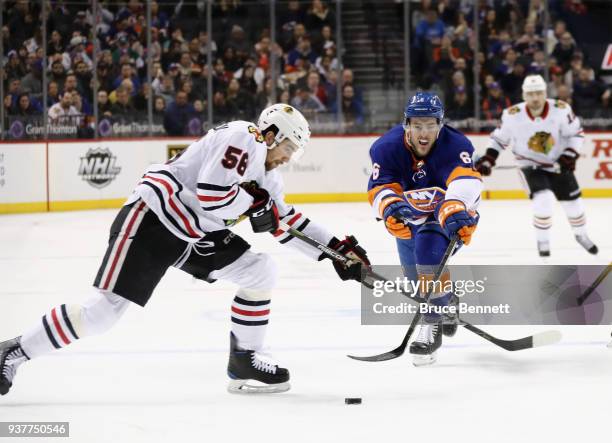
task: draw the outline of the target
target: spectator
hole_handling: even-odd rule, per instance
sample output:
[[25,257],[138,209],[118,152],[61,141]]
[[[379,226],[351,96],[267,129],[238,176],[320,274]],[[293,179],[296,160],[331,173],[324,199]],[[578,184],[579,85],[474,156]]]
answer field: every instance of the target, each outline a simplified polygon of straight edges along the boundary
[[241,67],[240,62],[236,56],[235,50],[231,45],[225,48],[222,59],[223,63],[227,70],[234,72]]
[[327,93],[325,89],[321,84],[320,77],[319,73],[315,71],[311,71],[307,76],[306,85],[307,88],[313,96],[317,97],[320,102],[325,106],[329,106],[328,100]]
[[561,100],[570,104],[573,108],[573,104],[572,93],[571,89],[564,84],[560,84],[556,92],[555,98],[559,100]]
[[130,94],[128,90],[124,85],[120,85],[115,91],[116,97],[116,101],[111,107],[111,112],[114,118],[121,117],[132,117],[134,113],[135,109],[131,101]]
[[113,85],[114,81],[111,71],[111,67],[104,61],[100,60],[97,66],[97,71],[98,89],[102,89],[108,91],[113,89]]
[[512,40],[517,40],[520,36],[524,29],[524,25],[525,21],[523,16],[518,8],[514,7],[509,10],[509,19],[506,25],[506,28],[508,31]]
[[316,96],[311,94],[310,90],[304,86],[298,86],[295,97],[291,101],[291,105],[301,111],[305,116],[309,117],[313,117],[316,113],[325,111],[325,106],[321,102]]
[[76,60],[80,60],[86,63],[89,69],[93,69],[93,63],[87,54],[85,49],[85,45],[87,42],[87,38],[80,36],[76,36],[71,39],[70,44],[71,51],[69,56],[73,64]]
[[121,65],[121,71],[119,76],[115,79],[113,83],[113,87],[115,88],[119,87],[123,80],[127,79],[131,80],[134,89],[133,94],[140,88],[140,81],[135,73],[131,64],[129,63],[125,63]]
[[182,78],[186,78],[191,76],[191,72],[193,64],[191,57],[189,52],[183,52],[180,57],[178,65],[179,74]]
[[215,62],[213,69],[213,91],[224,91],[226,90],[230,80],[232,79],[232,73],[227,70],[223,59],[219,58]]
[[573,54],[570,64],[570,69],[565,73],[564,78],[564,82],[568,87],[572,88],[574,84],[577,80],[580,72],[583,68],[583,58],[582,54]]
[[546,50],[548,53],[552,53],[555,47],[560,41],[561,37],[567,30],[566,23],[562,20],[557,20],[554,25],[553,29],[549,29],[546,34]]
[[415,47],[422,49],[428,45],[433,46],[439,44],[445,32],[445,25],[438,17],[437,11],[433,9],[428,9],[425,14],[425,17],[417,26],[415,33]]
[[31,71],[24,77],[21,82],[21,87],[24,92],[29,93],[33,97],[38,99],[42,98],[42,60],[38,60],[32,64]]
[[16,108],[18,101],[19,97],[23,91],[21,87],[21,80],[17,78],[9,79],[9,85],[7,95],[11,97],[11,106]]
[[78,126],[80,125],[80,115],[77,109],[73,105],[73,101],[72,92],[65,91],[60,96],[60,101],[52,106],[48,111],[48,121],[50,125],[57,126],[71,125]]
[[230,107],[238,111],[234,116],[242,120],[252,121],[255,117],[255,103],[254,98],[252,95],[241,89],[239,81],[235,78],[230,81],[227,89],[226,100]]
[[337,70],[337,59],[333,59],[330,55],[325,54],[317,59],[315,65],[322,77],[325,82],[328,78],[331,72]]
[[[255,58],[249,57],[246,61],[244,65],[239,70],[234,73],[234,77],[242,81],[243,72],[250,67],[253,67],[252,71],[249,71],[247,78],[251,78],[255,81],[256,90],[254,94],[258,91],[262,89],[265,76],[265,70],[258,66]],[[251,84],[248,89],[252,88],[254,86]]]
[[56,103],[58,103],[60,99],[59,98],[59,87],[56,81],[50,81],[48,82],[47,103],[47,107],[50,107]]
[[160,116],[163,118],[165,112],[166,106],[166,102],[163,96],[155,96],[154,100],[154,104],[153,111],[154,116]]
[[553,97],[558,97],[558,90],[560,86],[564,85],[563,81],[562,70],[559,66],[555,66],[550,68],[550,81],[548,84],[548,96]]
[[533,58],[529,66],[528,71],[529,75],[540,75],[544,77],[545,70],[547,69],[546,58],[544,51],[538,50],[533,54]]
[[192,69],[191,81],[192,85],[192,94],[195,99],[206,100],[208,95],[208,73],[207,75],[208,69],[205,65],[202,69],[198,66],[194,66]]
[[50,37],[49,41],[47,45],[47,56],[51,56],[55,54],[61,54],[65,52],[65,47],[63,43],[61,34],[57,30],[53,30]]
[[329,8],[326,2],[321,0],[312,0],[312,2],[309,9],[307,10],[304,23],[305,27],[311,31],[320,31],[325,26],[331,26],[335,25],[335,15]]
[[66,76],[66,72],[63,65],[61,61],[57,60],[52,63],[51,70],[50,81],[53,81],[57,83],[60,90],[63,90]]
[[505,95],[509,98],[512,103],[520,102],[522,98],[522,84],[526,74],[526,68],[522,63],[518,63],[513,67],[512,71],[503,76],[500,80],[501,85]]
[[175,89],[174,83],[170,75],[164,75],[160,84],[160,82],[153,81],[154,94],[161,96],[165,101],[167,103],[171,102],[174,99]]
[[332,32],[332,25],[324,25],[321,29],[319,34],[315,34],[313,38],[312,45],[314,51],[319,54],[322,54],[326,48],[326,45],[330,46],[331,45],[335,46],[335,44]]
[[254,64],[247,62],[241,70],[240,75],[235,75],[235,78],[239,81],[241,89],[248,93],[252,95],[256,95],[259,88],[257,83],[255,80],[255,68]]
[[486,120],[491,120],[500,119],[503,110],[512,105],[509,99],[503,95],[500,85],[495,81],[488,86],[488,93],[482,104],[482,111]]
[[98,90],[98,114],[100,119],[103,116],[111,117],[112,113],[112,106],[109,99],[108,92],[105,90]]
[[165,112],[163,126],[169,136],[182,136],[186,134],[186,128],[189,121],[195,114],[195,111],[193,107],[188,101],[187,94],[182,91],[178,91],[174,102],[170,103],[167,107]]
[[296,47],[291,50],[287,55],[287,63],[289,67],[295,68],[297,60],[301,58],[303,59],[307,59],[310,63],[314,64],[318,56],[312,49],[311,46],[310,38],[306,36],[301,36],[298,40]]
[[22,117],[26,117],[34,115],[37,115],[41,113],[39,109],[38,109],[31,103],[29,95],[26,93],[21,93],[18,99],[18,103],[15,114]]
[[535,52],[544,49],[544,42],[542,37],[536,34],[536,25],[532,22],[527,22],[524,29],[524,33],[515,43],[515,47],[518,52],[527,57],[531,58]]
[[92,76],[91,71],[86,63],[82,61],[75,62],[75,73],[77,80],[77,89],[88,101],[93,99],[93,92],[91,84],[92,82]]
[[21,78],[26,75],[26,69],[24,64],[19,57],[17,52],[14,50],[10,50],[8,53],[8,62],[5,68],[6,73],[6,77],[11,78]]
[[239,58],[243,56],[247,56],[251,49],[251,46],[249,42],[246,37],[246,33],[242,27],[238,25],[233,25],[231,29],[229,37],[225,43],[225,47],[231,47]]
[[601,109],[605,98],[606,91],[602,84],[594,79],[592,74],[592,70],[588,68],[581,68],[578,79],[574,84],[572,97],[575,114],[588,118],[599,117],[601,113]]
[[218,91],[214,93],[213,100],[213,122],[216,123],[229,121],[234,118],[232,117],[238,114],[238,110],[233,107],[232,105],[227,103],[224,91]]
[[560,40],[555,47],[552,53],[552,55],[557,61],[560,66],[565,70],[569,68],[572,56],[576,50],[576,46],[573,39],[571,34],[568,32],[564,32],[561,36]]
[[457,87],[454,91],[453,98],[446,115],[450,120],[462,120],[473,117],[473,107],[471,107],[468,101],[468,98],[465,87]]
[[[353,86],[349,84],[344,84],[342,91],[342,101],[341,101],[343,120],[343,124],[345,132],[358,132],[363,130],[364,116],[364,112],[362,103],[356,99]],[[337,104],[333,103],[331,107],[331,112],[337,114]]]
[[151,93],[151,88],[148,83],[143,83],[140,89],[137,94],[133,98],[133,105],[136,111],[144,113],[148,111],[148,100]]

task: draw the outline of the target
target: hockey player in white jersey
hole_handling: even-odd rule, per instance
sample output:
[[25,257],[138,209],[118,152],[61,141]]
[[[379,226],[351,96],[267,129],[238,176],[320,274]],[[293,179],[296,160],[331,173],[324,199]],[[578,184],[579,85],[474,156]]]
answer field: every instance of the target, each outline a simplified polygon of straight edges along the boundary
[[583,145],[584,135],[579,118],[574,114],[569,104],[560,100],[546,99],[546,83],[540,75],[530,75],[525,78],[522,87],[524,101],[505,110],[502,115],[501,125],[492,132],[489,145],[484,156],[480,157],[475,163],[477,170],[484,176],[490,175],[501,150],[511,147],[532,201],[534,217],[533,222],[536,232],[537,245],[540,256],[546,257],[550,255],[550,231],[555,197],[561,203],[578,243],[591,254],[597,254],[598,248],[588,237],[586,229],[586,217],[580,189],[574,174],[575,167]]
[[107,250],[94,282],[94,291],[81,305],[61,305],[53,308],[35,325],[20,337],[0,343],[0,394],[5,395],[11,387],[18,367],[24,362],[64,347],[81,338],[102,333],[110,329],[131,304],[145,305],[167,269],[172,266],[211,283],[218,279],[225,279],[239,285],[231,309],[230,354],[228,368],[231,392],[281,392],[289,389],[289,371],[259,356],[270,314],[270,300],[276,280],[275,265],[268,255],[250,251],[248,243],[228,229],[245,216],[249,218],[254,232],[270,232],[283,244],[297,249],[316,260],[324,258],[317,249],[298,241],[279,228],[279,220],[353,258],[353,262],[346,267],[333,263],[335,270],[343,280],[360,279],[362,264],[369,265],[366,254],[353,237],[340,240],[284,202],[282,179],[276,167],[301,156],[310,138],[308,123],[299,111],[290,106],[278,104],[263,110],[257,125],[243,121],[230,122],[215,128],[167,163],[150,166],[112,224]]

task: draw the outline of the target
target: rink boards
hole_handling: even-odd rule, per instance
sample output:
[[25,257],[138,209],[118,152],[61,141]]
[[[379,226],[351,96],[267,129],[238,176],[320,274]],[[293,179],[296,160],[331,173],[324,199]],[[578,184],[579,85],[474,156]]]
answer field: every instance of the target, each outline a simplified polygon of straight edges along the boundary
[[[136,184],[149,164],[166,162],[194,139],[158,138],[133,140],[67,141],[0,143],[0,213],[54,211],[119,207]],[[286,186],[287,202],[332,202],[365,201],[367,181],[370,174],[369,148],[377,135],[367,136],[336,136],[314,137],[301,162],[285,166],[281,168]],[[612,197],[612,132],[587,132],[581,159],[578,163],[576,174],[586,197]],[[503,152],[498,161],[499,169],[490,177],[485,178],[483,199],[526,198],[511,152]],[[488,140],[487,135],[469,135],[479,156],[485,151]]]

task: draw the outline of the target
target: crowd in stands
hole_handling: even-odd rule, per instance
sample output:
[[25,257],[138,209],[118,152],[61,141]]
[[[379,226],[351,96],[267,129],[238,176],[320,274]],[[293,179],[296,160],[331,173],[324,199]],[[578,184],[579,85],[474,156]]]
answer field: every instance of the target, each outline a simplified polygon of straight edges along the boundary
[[[3,25],[2,29],[5,91],[4,106],[5,115],[4,128],[8,129],[12,118],[42,118],[43,106],[48,108],[48,124],[77,124],[82,137],[92,136],[94,124],[94,90],[97,96],[98,120],[106,118],[114,122],[147,121],[149,96],[153,101],[153,121],[169,135],[198,135],[208,118],[208,105],[211,100],[214,123],[236,119],[255,120],[261,110],[270,104],[274,92],[277,100],[297,107],[311,120],[325,117],[336,121],[338,89],[342,91],[341,105],[347,130],[358,130],[364,122],[363,99],[353,84],[353,73],[349,68],[339,71],[335,39],[335,14],[332,2],[318,0],[277,2],[276,44],[271,42],[269,22],[253,17],[268,17],[267,2],[243,0],[215,0],[212,7],[213,33],[206,32],[205,1],[151,2],[151,46],[147,47],[146,2],[137,0],[119,1],[99,1],[98,21],[91,1],[48,1],[47,46],[43,47],[41,1],[16,0],[3,2]],[[152,56],[151,84],[147,84],[147,50]],[[47,99],[43,104],[43,75],[47,75]],[[276,60],[276,85],[271,74],[272,54]],[[208,69],[208,39],[212,48],[211,73]],[[212,76],[212,97],[208,96],[208,77]],[[97,59],[94,65],[94,44],[97,38]],[[93,69],[97,69],[97,86],[94,82]]]
[[[213,33],[206,29],[206,1],[151,1],[151,46],[147,47],[146,1],[142,0],[99,0],[97,15],[90,0],[47,0],[46,47],[43,47],[41,0],[4,0],[2,9],[2,42],[4,129],[8,131],[14,119],[42,121],[43,107],[47,109],[49,125],[78,125],[80,137],[93,136],[94,116],[114,122],[147,122],[149,99],[153,102],[153,122],[157,132],[172,135],[200,135],[208,119],[208,105],[212,105],[213,124],[234,119],[255,120],[261,110],[272,103],[272,98],[299,108],[316,127],[331,121],[330,129],[337,130],[336,117],[341,109],[345,133],[367,131],[367,118],[362,89],[355,84],[353,70],[339,65],[336,40],[336,15],[333,1],[307,0],[276,1],[276,42],[270,41],[269,2],[262,0],[215,0],[212,5]],[[482,119],[497,120],[506,107],[521,100],[521,83],[526,74],[539,73],[549,79],[549,96],[570,102],[578,116],[612,118],[609,89],[596,75],[597,60],[590,60],[559,11],[571,14],[588,14],[588,5],[582,0],[556,0],[548,2],[550,13],[547,19],[544,0],[478,0],[478,32],[476,36],[472,0],[412,0],[411,12],[412,47],[410,60],[415,86],[422,89],[438,88],[443,95],[450,120],[473,118],[476,104]],[[152,57],[151,83],[147,83],[147,53]],[[43,92],[43,76],[47,79],[46,103]],[[208,78],[212,79],[212,95],[208,93]],[[480,99],[475,105],[475,90],[479,90]],[[209,73],[208,46],[212,47]],[[479,70],[475,76],[474,64],[477,59]],[[97,41],[97,61],[93,52]],[[272,59],[277,72],[272,75]],[[477,39],[480,50],[474,50]]]
[[[561,99],[571,104],[576,114],[584,118],[612,118],[612,110],[610,100],[611,91],[597,76],[596,70],[602,60],[591,60],[569,30],[566,22],[560,18],[562,14],[588,14],[588,5],[581,0],[549,2],[547,6],[543,0],[479,0],[478,20],[479,32],[475,35],[472,3],[458,0],[422,0],[412,15],[413,43],[412,71],[416,73],[418,86],[426,89],[438,84],[444,95],[449,119],[460,120],[475,116],[474,91],[476,87],[480,92],[479,106],[481,118],[489,120],[499,119],[503,110],[512,104],[521,101],[521,84],[526,75],[539,74],[549,79],[549,97]],[[473,42],[478,37],[479,50],[476,54]],[[474,74],[474,61],[478,61],[478,74]],[[548,7],[549,20],[546,20],[546,6]]]

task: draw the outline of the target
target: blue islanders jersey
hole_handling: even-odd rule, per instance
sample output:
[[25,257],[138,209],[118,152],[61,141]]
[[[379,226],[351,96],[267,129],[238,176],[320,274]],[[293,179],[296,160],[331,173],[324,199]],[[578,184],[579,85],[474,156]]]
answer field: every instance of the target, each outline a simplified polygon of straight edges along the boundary
[[462,200],[468,209],[475,209],[480,197],[482,186],[481,176],[474,168],[472,160],[474,148],[469,139],[456,129],[443,125],[435,142],[428,155],[422,158],[416,157],[409,145],[408,138],[402,125],[398,125],[376,140],[370,149],[370,155],[372,163],[372,173],[368,185],[368,193],[369,201],[378,217],[382,218],[385,207],[396,201],[403,200],[425,213],[432,213],[440,201],[446,198]]

